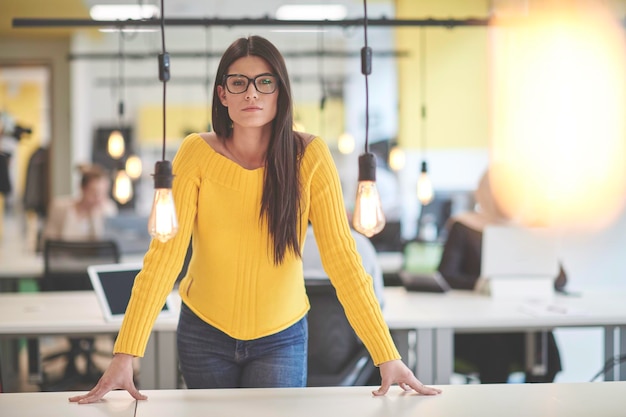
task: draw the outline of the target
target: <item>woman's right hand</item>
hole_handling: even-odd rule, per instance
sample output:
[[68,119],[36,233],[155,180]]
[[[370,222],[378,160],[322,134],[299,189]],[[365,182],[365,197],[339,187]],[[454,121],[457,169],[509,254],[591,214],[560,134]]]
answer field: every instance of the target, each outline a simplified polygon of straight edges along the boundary
[[76,396],[68,398],[70,402],[76,402],[79,404],[87,404],[100,401],[108,392],[118,389],[123,389],[129,392],[130,395],[137,400],[144,400],[148,397],[139,392],[134,385],[133,376],[133,356],[128,354],[116,353],[107,369],[94,388],[86,394]]

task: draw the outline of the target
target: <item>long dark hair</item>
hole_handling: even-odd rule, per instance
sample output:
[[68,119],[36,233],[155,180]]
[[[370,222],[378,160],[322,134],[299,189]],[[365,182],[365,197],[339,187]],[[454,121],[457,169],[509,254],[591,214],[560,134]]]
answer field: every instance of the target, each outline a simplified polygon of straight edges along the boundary
[[232,63],[240,58],[248,56],[257,56],[262,58],[271,66],[279,81],[277,108],[277,113],[273,122],[271,139],[266,153],[264,185],[260,213],[260,220],[266,217],[270,238],[274,244],[273,259],[275,266],[282,263],[288,250],[301,257],[299,241],[300,190],[299,175],[300,161],[304,146],[302,139],[293,132],[293,122],[292,93],[284,59],[276,47],[266,39],[258,36],[238,39],[229,46],[220,60],[215,79],[212,107],[212,121],[214,130],[218,137],[226,140],[232,137],[233,129],[227,107],[223,106],[219,99],[218,86],[223,85],[225,76]]

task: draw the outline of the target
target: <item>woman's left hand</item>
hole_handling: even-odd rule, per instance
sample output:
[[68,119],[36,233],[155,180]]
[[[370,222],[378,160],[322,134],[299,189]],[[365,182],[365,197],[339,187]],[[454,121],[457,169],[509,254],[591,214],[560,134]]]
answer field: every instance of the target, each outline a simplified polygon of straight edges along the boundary
[[380,388],[372,392],[374,396],[382,396],[386,394],[392,384],[396,383],[405,391],[410,391],[411,389],[423,395],[436,395],[442,392],[440,389],[426,386],[419,381],[408,367],[400,360],[393,360],[380,364],[381,384]]

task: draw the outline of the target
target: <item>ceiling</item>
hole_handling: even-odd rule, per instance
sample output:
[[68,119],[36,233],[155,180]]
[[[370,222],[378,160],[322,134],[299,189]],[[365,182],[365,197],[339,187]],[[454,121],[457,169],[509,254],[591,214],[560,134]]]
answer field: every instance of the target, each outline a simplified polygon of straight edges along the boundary
[[[89,19],[89,7],[94,4],[137,3],[160,5],[160,0],[23,0],[1,0],[0,5],[0,38],[5,37],[67,37],[77,28],[12,28],[12,18],[68,18]],[[348,10],[348,18],[360,18],[363,14],[363,0],[247,0],[243,1],[223,0],[164,0],[165,12],[166,17],[207,18],[237,18],[246,17],[251,18],[274,17],[276,10],[280,5],[301,3],[312,4],[322,4],[329,3],[346,5]],[[369,0],[367,4],[389,4],[394,0]],[[370,14],[370,18],[381,17]]]

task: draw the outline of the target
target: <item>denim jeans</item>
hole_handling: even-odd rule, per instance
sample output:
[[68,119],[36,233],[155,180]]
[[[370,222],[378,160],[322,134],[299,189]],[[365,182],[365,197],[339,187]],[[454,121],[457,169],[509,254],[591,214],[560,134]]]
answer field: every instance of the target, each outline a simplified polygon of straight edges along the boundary
[[177,340],[180,368],[187,387],[192,389],[225,388],[306,387],[307,367],[308,326],[306,317],[281,332],[254,340],[239,340],[231,337],[200,319],[183,303],[178,326]]

